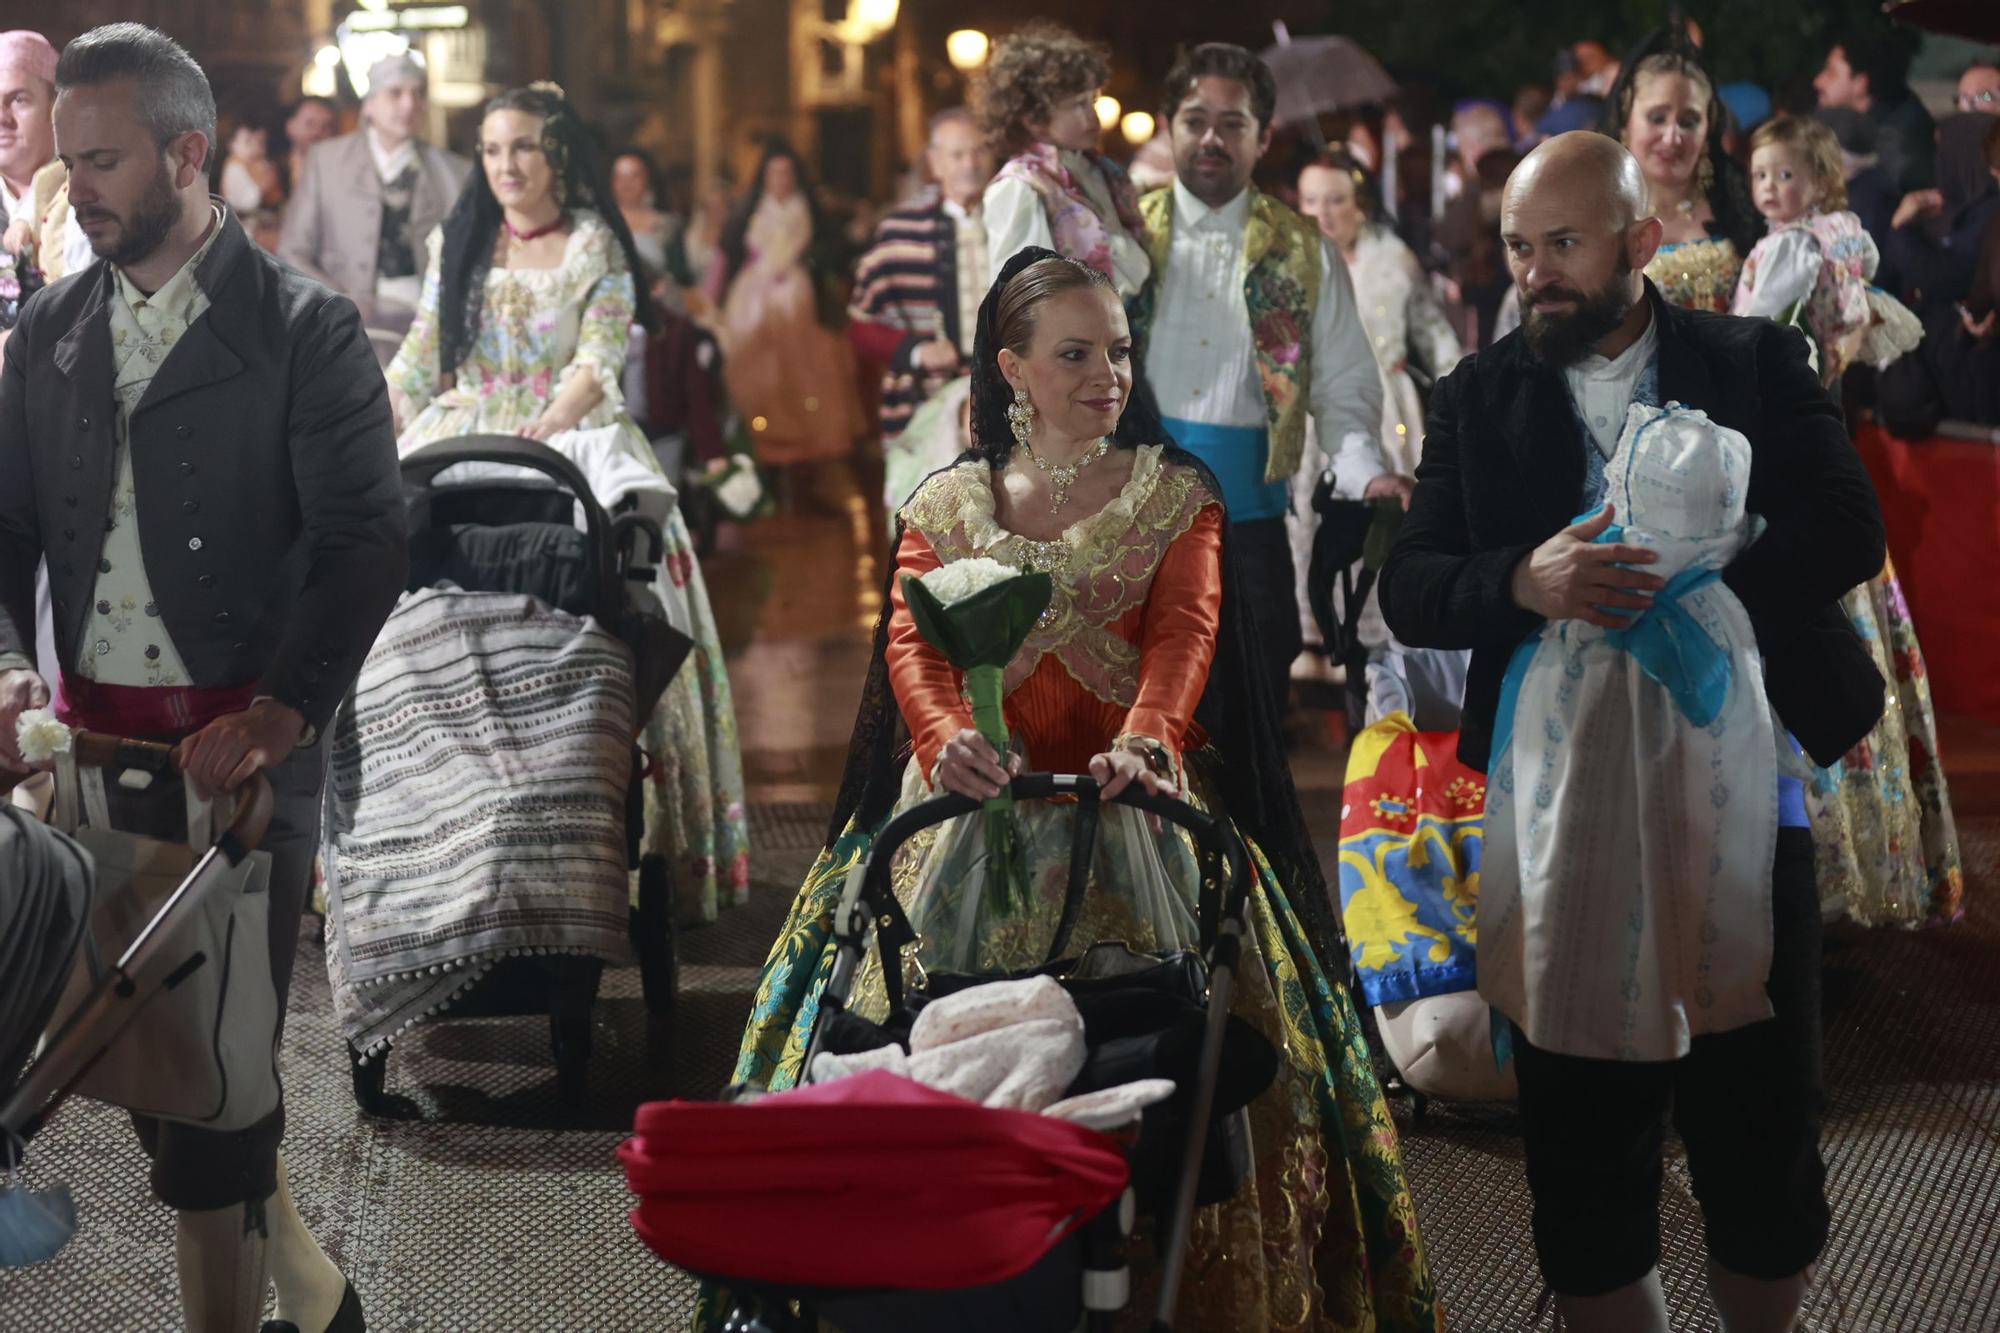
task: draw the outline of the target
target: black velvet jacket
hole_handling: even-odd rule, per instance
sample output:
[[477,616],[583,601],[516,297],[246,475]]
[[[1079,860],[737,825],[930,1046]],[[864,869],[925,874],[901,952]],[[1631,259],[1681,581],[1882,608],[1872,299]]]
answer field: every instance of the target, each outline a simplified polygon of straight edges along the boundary
[[[1766,666],[1768,694],[1781,719],[1815,760],[1829,764],[1866,735],[1884,711],[1884,683],[1836,601],[1882,569],[1886,542],[1877,497],[1836,407],[1808,365],[1805,341],[1796,330],[1773,322],[1678,309],[1666,303],[1649,281],[1645,290],[1657,325],[1661,401],[1692,406],[1745,435],[1753,448],[1748,510],[1766,518],[1769,527],[1725,569],[1723,578],[1749,613]],[[1473,650],[1459,744],[1462,760],[1485,769],[1501,680],[1512,649],[1543,622],[1511,600],[1511,575],[1518,561],[1573,520],[1582,506],[1584,463],[1578,426],[1562,373],[1538,362],[1518,331],[1464,362],[1436,386],[1415,494],[1378,584],[1387,626],[1407,646]]]

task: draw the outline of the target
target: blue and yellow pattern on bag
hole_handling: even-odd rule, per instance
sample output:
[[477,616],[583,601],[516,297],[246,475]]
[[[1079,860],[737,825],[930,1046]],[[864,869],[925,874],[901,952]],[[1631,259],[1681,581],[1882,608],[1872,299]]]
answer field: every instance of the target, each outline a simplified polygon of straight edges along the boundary
[[1454,757],[1455,733],[1419,733],[1408,716],[1398,711],[1357,735],[1348,760],[1339,849],[1339,887],[1344,921],[1362,998],[1372,1006],[1474,989],[1477,916],[1486,779]]

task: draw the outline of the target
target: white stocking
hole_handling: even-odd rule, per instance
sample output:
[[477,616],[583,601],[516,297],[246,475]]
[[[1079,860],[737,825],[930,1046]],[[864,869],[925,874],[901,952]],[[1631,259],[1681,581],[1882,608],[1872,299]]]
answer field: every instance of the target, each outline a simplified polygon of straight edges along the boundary
[[295,1323],[302,1333],[318,1333],[328,1327],[339,1310],[347,1283],[342,1272],[320,1248],[302,1219],[291,1194],[285,1160],[281,1152],[277,1165],[278,1188],[268,1204],[270,1274],[277,1291],[277,1318]]
[[1791,1276],[1775,1280],[1760,1280],[1734,1273],[1711,1261],[1707,1267],[1711,1293],[1721,1318],[1723,1333],[1792,1333],[1814,1271],[1811,1267]]
[[183,1312],[188,1333],[259,1333],[268,1278],[266,1259],[267,1245],[262,1205],[251,1204],[208,1210],[178,1212],[175,1246]]
[[1607,1293],[1585,1297],[1557,1295],[1556,1304],[1566,1333],[1670,1333],[1660,1278],[1656,1267],[1637,1281]]

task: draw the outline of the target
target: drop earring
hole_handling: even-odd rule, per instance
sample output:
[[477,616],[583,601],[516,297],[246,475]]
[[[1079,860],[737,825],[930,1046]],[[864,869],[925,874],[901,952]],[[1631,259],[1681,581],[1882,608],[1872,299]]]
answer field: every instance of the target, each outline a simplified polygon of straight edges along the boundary
[[1012,436],[1018,445],[1027,446],[1032,429],[1035,411],[1024,386],[1016,389],[1014,400],[1005,410]]

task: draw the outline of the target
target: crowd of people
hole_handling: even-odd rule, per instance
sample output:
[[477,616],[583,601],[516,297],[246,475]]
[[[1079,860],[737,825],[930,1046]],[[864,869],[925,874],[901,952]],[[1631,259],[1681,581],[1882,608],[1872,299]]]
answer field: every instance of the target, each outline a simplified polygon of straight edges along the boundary
[[[834,823],[761,977],[736,1076],[772,1092],[802,1083],[836,900],[888,815],[944,790],[985,800],[1026,767],[1182,796],[1229,817],[1256,850],[1241,1015],[1286,1056],[1254,1106],[1244,1186],[1197,1226],[1186,1319],[1197,1328],[1442,1327],[1417,1213],[1355,1001],[1337,905],[1313,851],[1285,755],[1295,678],[1327,666],[1305,592],[1317,492],[1403,515],[1378,598],[1360,609],[1371,718],[1400,710],[1448,730],[1509,811],[1517,769],[1540,784],[1481,901],[1482,983],[1517,1062],[1541,1270],[1574,1329],[1665,1330],[1656,1210],[1663,1120],[1671,1097],[1709,1226],[1711,1291],[1730,1333],[1789,1328],[1829,1228],[1818,1135],[1816,946],[1823,907],[1871,924],[1953,917],[1964,886],[1922,657],[1841,405],[1922,428],[2000,418],[2000,63],[1966,69],[1955,114],[1934,126],[1884,45],[1849,39],[1829,49],[1813,107],[1778,111],[1762,89],[1716,84],[1691,26],[1667,27],[1620,60],[1590,40],[1563,50],[1549,86],[1451,109],[1450,161],[1432,163],[1399,105],[1283,134],[1272,70],[1245,48],[1210,42],[1184,51],[1160,89],[1170,173],[1145,190],[1099,144],[1105,49],[1040,22],[997,42],[975,103],[931,118],[924,189],[886,209],[863,238],[828,214],[799,153],[771,142],[741,195],[674,200],[645,151],[606,148],[554,84],[511,89],[486,105],[468,157],[424,140],[426,71],[405,55],[375,65],[352,132],[338,104],[306,98],[273,127],[218,124],[206,76],[168,37],[130,23],[93,30],[61,52],[35,33],[0,33],[0,338],[0,762],[15,760],[13,718],[50,701],[81,726],[175,740],[200,785],[223,790],[263,767],[282,777],[271,952],[281,1004],[319,835],[322,734],[402,586],[400,457],[463,435],[518,435],[560,452],[608,510],[646,515],[664,534],[651,591],[694,649],[641,730],[647,845],[673,856],[684,913],[703,920],[748,894],[748,831],[730,688],[689,509],[705,493],[746,517],[765,483],[793,503],[809,468],[859,465],[891,545],[884,607]],[[179,1213],[184,1301],[205,1328],[256,1328],[267,1269],[296,1329],[359,1329],[359,1299],[312,1242],[284,1186],[281,1113],[240,1135],[142,1125],[159,1197]],[[1064,910],[1067,812],[1022,818],[1028,901],[978,893],[973,818],[917,844],[897,882],[933,970],[1029,969]],[[901,579],[980,557],[1050,575],[1053,596],[1006,672],[1009,753],[975,728],[960,674],[917,629]],[[1111,806],[1080,929],[1150,952],[1196,939],[1192,871],[1178,834]],[[1586,724],[1597,738],[1646,734],[1683,787],[1634,786],[1555,741]],[[1638,622],[1703,632],[1722,665],[1688,680],[1648,658]],[[1538,691],[1565,662],[1576,680],[1640,664],[1668,702],[1627,715],[1624,694]],[[1657,896],[1642,927],[1584,910],[1607,874]],[[1714,858],[1685,857],[1582,833],[1658,819]],[[740,1318],[736,1295],[709,1289],[697,1325]]]

